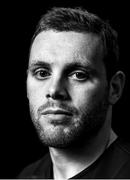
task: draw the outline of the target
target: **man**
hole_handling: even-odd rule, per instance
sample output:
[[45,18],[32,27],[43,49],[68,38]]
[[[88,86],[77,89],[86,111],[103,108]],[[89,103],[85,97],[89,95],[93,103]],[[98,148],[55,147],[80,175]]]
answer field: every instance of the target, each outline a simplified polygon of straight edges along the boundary
[[49,147],[49,153],[42,159],[26,168],[21,174],[20,178],[66,179],[72,178],[75,179],[102,178],[130,178],[130,155],[129,150],[130,146],[115,134],[111,127],[112,113],[112,107],[121,97],[125,81],[125,76],[123,72],[118,69],[118,62],[119,56],[117,38],[117,33],[105,22],[95,15],[90,13],[83,9],[79,8],[53,8],[42,17],[32,40],[30,51],[27,79],[27,95],[29,100],[31,117],[41,140],[45,145]]

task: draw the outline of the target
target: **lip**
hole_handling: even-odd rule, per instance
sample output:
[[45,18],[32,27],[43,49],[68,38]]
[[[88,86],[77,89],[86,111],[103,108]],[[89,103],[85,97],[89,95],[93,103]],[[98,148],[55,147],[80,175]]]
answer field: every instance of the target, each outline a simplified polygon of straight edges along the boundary
[[44,110],[42,113],[42,115],[63,115],[72,116],[72,113],[68,111],[61,109],[54,109],[56,110],[52,109],[46,109],[48,110]]

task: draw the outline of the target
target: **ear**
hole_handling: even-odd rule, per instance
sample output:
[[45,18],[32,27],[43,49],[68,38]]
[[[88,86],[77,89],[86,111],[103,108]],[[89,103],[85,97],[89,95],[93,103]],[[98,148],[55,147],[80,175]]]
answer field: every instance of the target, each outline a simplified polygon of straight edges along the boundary
[[125,74],[121,71],[119,71],[115,73],[110,82],[109,97],[109,103],[112,105],[116,103],[120,98],[122,94],[125,83]]
[[26,92],[27,98],[29,101],[29,97],[28,88],[28,71],[27,69],[27,73],[26,86]]

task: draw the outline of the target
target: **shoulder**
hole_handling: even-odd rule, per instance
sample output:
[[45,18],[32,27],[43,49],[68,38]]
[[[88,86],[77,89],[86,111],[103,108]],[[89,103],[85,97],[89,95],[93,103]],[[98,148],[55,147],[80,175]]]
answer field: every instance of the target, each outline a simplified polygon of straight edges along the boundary
[[43,172],[45,168],[46,170],[48,165],[49,166],[51,159],[50,161],[50,156],[48,152],[44,157],[37,161],[29,165],[23,169],[23,170],[18,177],[18,178],[22,179],[20,178],[36,178],[38,173],[39,176],[41,169],[42,167],[42,172]]
[[107,165],[107,172],[109,172],[110,173],[112,178],[119,178],[119,179],[123,178],[127,178],[129,177],[130,179],[130,142],[129,142],[126,140],[122,138],[118,138],[108,149],[107,154],[106,152],[107,158],[106,156],[107,161],[106,159]]
[[130,156],[130,142],[127,142],[129,141],[122,138],[118,138],[116,142],[115,143],[115,144],[121,151],[129,156]]
[[116,141],[115,139],[115,143],[114,141],[112,145],[111,143],[111,146],[108,148],[107,153],[108,157],[113,161],[118,162],[120,164],[122,164],[126,162],[130,161],[130,141],[129,143],[126,139],[118,137]]
[[121,153],[121,154],[130,158],[130,142],[127,140],[123,138],[118,138],[113,144],[113,148],[115,148],[115,151]]

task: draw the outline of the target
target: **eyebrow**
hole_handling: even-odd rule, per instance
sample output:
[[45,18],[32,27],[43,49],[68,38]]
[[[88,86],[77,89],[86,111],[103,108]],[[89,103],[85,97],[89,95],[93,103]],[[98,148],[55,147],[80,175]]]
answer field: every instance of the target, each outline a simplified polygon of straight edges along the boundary
[[75,70],[79,68],[81,68],[82,70],[82,68],[86,70],[86,71],[93,72],[93,73],[98,71],[93,67],[92,66],[90,63],[85,63],[77,62],[73,62],[71,63],[67,63],[65,67],[65,70],[68,71]]
[[[75,69],[80,68],[86,69],[85,70],[95,74],[96,72],[97,74],[97,72],[96,68],[92,67],[93,66],[89,63],[82,62],[78,61],[80,62],[74,61],[76,62],[71,62],[66,64],[64,69],[65,73],[66,71],[69,72],[73,70],[77,70]],[[51,67],[53,63],[49,63],[41,60],[33,60],[33,62],[29,65],[28,70],[30,70],[37,67],[43,67],[49,69],[51,69]]]
[[48,62],[37,60],[39,61],[35,60],[29,65],[28,69],[31,69],[37,67],[43,67],[50,68],[51,64],[50,66],[50,63],[46,63]]

